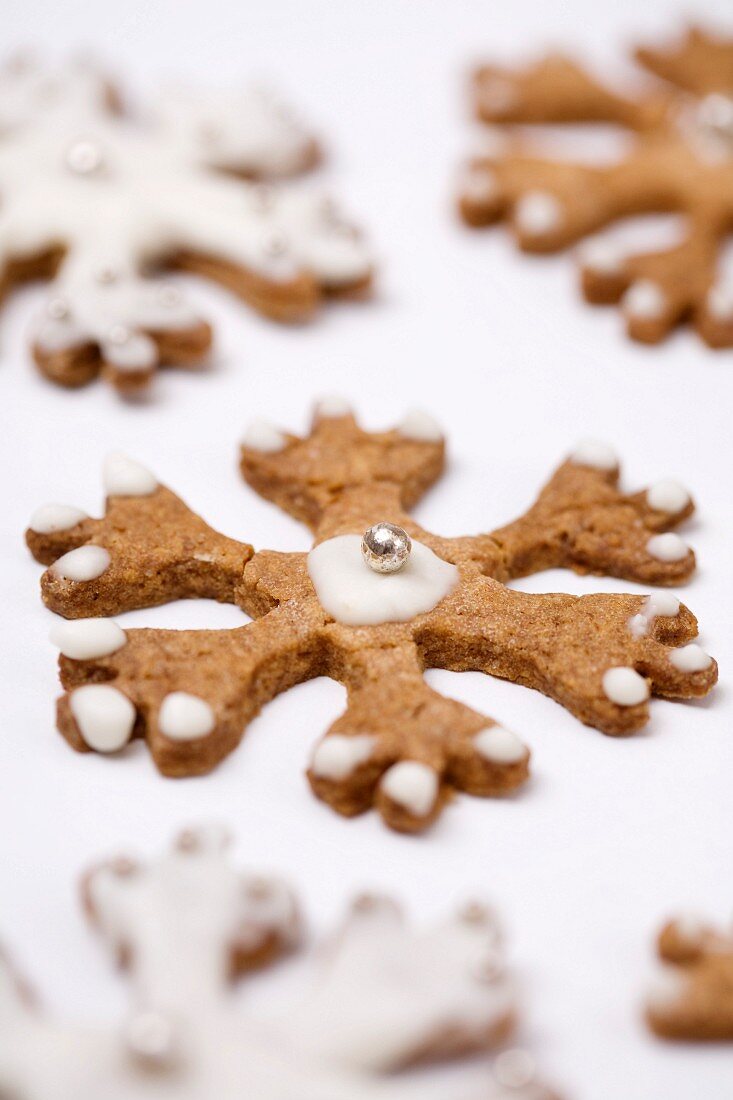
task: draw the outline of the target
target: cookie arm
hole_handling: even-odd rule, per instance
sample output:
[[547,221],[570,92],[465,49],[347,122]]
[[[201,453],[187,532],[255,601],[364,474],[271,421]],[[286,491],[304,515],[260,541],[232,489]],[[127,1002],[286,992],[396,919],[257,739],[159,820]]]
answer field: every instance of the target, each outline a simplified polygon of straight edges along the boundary
[[665,1039],[696,1041],[733,1041],[733,939],[693,916],[688,916],[668,923],[661,931],[657,944],[659,957],[663,966],[649,989],[645,1009],[647,1023],[656,1034]]

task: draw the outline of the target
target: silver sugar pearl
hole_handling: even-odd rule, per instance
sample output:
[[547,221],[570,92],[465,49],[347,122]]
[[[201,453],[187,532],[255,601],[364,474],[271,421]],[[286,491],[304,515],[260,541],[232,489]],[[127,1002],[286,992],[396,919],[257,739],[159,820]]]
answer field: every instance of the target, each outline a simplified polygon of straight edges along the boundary
[[367,530],[363,536],[361,546],[362,556],[367,565],[377,573],[395,573],[402,569],[409,559],[412,547],[411,539],[404,529],[388,522],[379,522]]
[[75,174],[84,176],[94,174],[101,168],[103,161],[102,151],[98,144],[88,139],[81,139],[72,143],[66,151],[65,162],[68,169]]
[[135,1059],[150,1069],[165,1069],[171,1065],[175,1057],[175,1037],[174,1028],[169,1018],[162,1013],[152,1010],[144,1010],[137,1013],[129,1022],[126,1029],[125,1039],[128,1051]]
[[49,300],[46,307],[46,312],[49,317],[54,320],[59,321],[67,320],[70,315],[70,310],[68,304],[63,298],[56,297]]

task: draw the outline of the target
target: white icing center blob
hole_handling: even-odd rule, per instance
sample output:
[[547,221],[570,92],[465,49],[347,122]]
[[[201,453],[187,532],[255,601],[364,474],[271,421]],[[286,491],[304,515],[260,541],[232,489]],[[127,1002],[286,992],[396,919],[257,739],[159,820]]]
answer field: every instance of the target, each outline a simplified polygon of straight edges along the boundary
[[644,320],[656,320],[661,318],[665,313],[667,302],[664,292],[657,284],[650,280],[642,279],[632,284],[623,296],[622,305],[624,312],[633,317]]
[[75,507],[61,504],[47,504],[38,508],[32,515],[29,526],[33,532],[41,534],[49,534],[70,529],[76,526],[88,517],[87,513]]
[[565,218],[563,207],[559,200],[550,192],[537,190],[528,192],[520,198],[516,205],[514,215],[515,221],[521,232],[533,236],[543,236],[552,232],[562,225]]
[[673,666],[680,671],[692,673],[708,669],[712,663],[712,659],[697,643],[692,643],[683,647],[671,650],[669,659]]
[[287,439],[279,429],[268,421],[261,419],[255,419],[247,428],[242,442],[245,448],[264,453],[276,453],[284,449],[287,443]]
[[215,716],[212,708],[205,700],[193,694],[179,691],[169,694],[163,699],[158,716],[159,731],[172,740],[181,741],[195,740],[211,733],[215,725]]
[[345,398],[338,394],[327,394],[320,398],[316,405],[315,411],[317,416],[324,419],[339,418],[351,415],[352,409],[349,403]]
[[405,622],[431,610],[455,588],[459,578],[459,568],[442,560],[423,544],[413,540],[411,554],[406,564],[399,572],[388,574],[375,572],[362,560],[361,537],[357,535],[343,535],[327,540],[311,550],[307,558],[308,571],[323,609],[338,622],[352,626],[376,625],[387,622]]
[[439,787],[438,777],[434,769],[423,763],[416,761],[403,761],[394,765],[385,772],[380,783],[380,789],[390,799],[407,810],[416,817],[426,817],[434,807]]
[[97,578],[103,574],[110,565],[110,556],[107,550],[102,547],[94,545],[86,545],[73,550],[62,556],[50,567],[50,571],[56,576],[76,582],[86,582]]
[[671,513],[681,512],[690,502],[690,495],[687,489],[679,482],[673,479],[663,479],[651,486],[647,492],[647,503],[655,510]]
[[373,736],[365,734],[348,735],[332,734],[322,740],[316,747],[311,760],[311,770],[316,777],[337,781],[347,778],[362,764],[370,759],[376,740]]
[[397,428],[398,433],[405,438],[419,442],[440,443],[443,438],[443,432],[436,420],[428,414],[421,410],[416,409],[409,412]]
[[518,736],[511,731],[499,725],[495,725],[479,731],[474,739],[474,745],[479,754],[490,762],[505,764],[513,764],[525,759],[528,754],[528,750]]
[[110,496],[145,496],[150,495],[158,488],[158,482],[155,477],[146,467],[119,451],[113,451],[106,456],[103,467],[103,482],[106,494]]
[[620,460],[612,447],[603,441],[591,438],[586,438],[579,441],[570,456],[570,460],[576,464],[609,471],[617,469]]
[[102,753],[111,753],[119,750],[129,741],[135,721],[135,709],[131,701],[118,689],[106,684],[90,684],[75,689],[70,696],[70,708],[82,738],[90,748]]
[[650,556],[664,563],[671,563],[683,560],[690,552],[688,544],[679,536],[673,532],[663,533],[651,537],[646,544],[646,549]]
[[71,621],[62,621],[53,626],[49,636],[52,644],[58,647],[62,655],[75,660],[87,660],[100,658],[116,652],[126,644],[127,638],[124,630],[112,619],[79,619]]
[[649,698],[650,692],[648,683],[635,669],[628,667],[614,667],[605,672],[602,682],[603,690],[607,698],[612,702],[620,706],[635,706],[644,702]]

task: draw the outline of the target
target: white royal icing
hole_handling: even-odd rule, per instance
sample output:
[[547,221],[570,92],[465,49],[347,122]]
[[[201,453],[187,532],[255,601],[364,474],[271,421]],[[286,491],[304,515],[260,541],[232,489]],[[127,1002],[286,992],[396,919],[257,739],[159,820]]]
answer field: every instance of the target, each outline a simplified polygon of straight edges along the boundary
[[680,671],[687,672],[695,672],[707,670],[712,665],[712,659],[697,643],[692,643],[683,647],[670,650],[669,659],[673,666]]
[[129,699],[118,689],[106,684],[90,684],[75,689],[70,696],[70,709],[82,737],[89,747],[101,753],[110,753],[120,750],[129,740],[135,723],[135,708]]
[[287,443],[285,435],[270,422],[263,419],[256,419],[251,422],[246,431],[242,441],[245,448],[265,453],[275,453],[284,449]]
[[517,202],[514,213],[514,220],[521,232],[533,237],[543,236],[553,232],[561,226],[566,218],[563,207],[559,200],[550,192],[536,190],[525,193]]
[[147,496],[153,493],[158,487],[158,481],[152,473],[146,467],[119,451],[113,451],[106,456],[103,467],[103,483],[106,494],[110,496]]
[[345,398],[338,394],[327,394],[320,398],[316,404],[315,411],[317,416],[324,419],[339,418],[351,415],[352,411],[351,405]]
[[679,536],[672,532],[651,536],[646,545],[646,549],[650,556],[662,562],[669,563],[680,561],[687,557],[690,551],[688,544]]
[[158,725],[160,732],[172,740],[181,741],[195,740],[211,733],[215,725],[215,716],[212,707],[203,699],[193,694],[181,691],[168,694],[163,700],[158,715]]
[[510,765],[526,758],[528,754],[527,748],[515,733],[499,725],[494,725],[478,732],[474,739],[474,746],[480,755],[491,762]]
[[707,310],[710,316],[719,322],[726,323],[733,322],[733,283],[715,284],[707,294]]
[[72,506],[57,504],[47,504],[38,508],[31,517],[29,526],[31,531],[41,534],[48,534],[71,529],[89,517],[85,511]]
[[675,918],[674,922],[674,928],[676,935],[692,946],[700,943],[708,930],[708,925],[706,921],[696,913],[686,913]]
[[76,582],[86,582],[97,578],[103,574],[110,565],[110,556],[107,550],[102,547],[94,545],[86,545],[68,552],[51,565],[50,570],[55,576]]
[[667,299],[662,289],[654,281],[643,279],[635,282],[629,287],[622,299],[622,308],[627,315],[642,320],[657,320],[663,316],[667,307]]
[[337,781],[347,778],[362,764],[370,759],[376,740],[373,736],[365,734],[346,735],[332,734],[326,737],[316,746],[311,761],[311,770],[316,777]]
[[581,265],[588,270],[600,275],[610,277],[620,275],[623,271],[626,256],[625,252],[618,242],[609,238],[597,237],[584,242],[578,251]]
[[518,102],[519,98],[518,92],[514,84],[509,78],[498,75],[491,76],[482,78],[479,90],[479,96],[482,106],[492,114],[503,115],[512,110]]
[[472,166],[461,173],[459,184],[460,193],[466,200],[480,204],[492,203],[500,196],[500,188],[496,173],[487,167],[477,166]]
[[413,539],[410,558],[399,572],[388,574],[375,572],[362,560],[361,537],[357,535],[342,535],[325,541],[312,549],[307,558],[308,571],[323,609],[337,621],[352,626],[407,621],[431,610],[452,591],[458,582],[459,574],[457,567],[440,559],[429,548]]
[[[372,268],[368,248],[320,189],[309,183],[280,183],[265,187],[235,177],[234,172],[281,174],[300,169],[312,140],[280,105],[257,92],[228,97],[181,93],[163,98],[146,115],[124,116],[108,110],[101,75],[81,76],[70,65],[66,72],[39,74],[31,81],[5,72],[0,87],[0,110],[7,119],[0,148],[0,188],[3,198],[0,268],[10,259],[32,257],[62,243],[67,249],[54,281],[48,305],[34,326],[34,341],[42,351],[53,353],[91,343],[99,345],[103,359],[117,370],[147,372],[157,363],[158,349],[150,334],[187,330],[201,324],[200,316],[176,288],[145,273],[181,250],[211,256],[280,283],[307,271],[325,285],[337,286],[365,278]],[[42,83],[55,85],[53,96],[37,93]]]
[[443,435],[441,427],[433,417],[419,409],[414,409],[407,414],[397,428],[398,433],[408,439],[419,442],[438,443],[442,441]]
[[686,488],[679,482],[673,479],[663,479],[651,486],[646,493],[647,502],[652,509],[672,513],[680,512],[686,508],[690,502],[690,495]]
[[648,683],[640,674],[630,667],[614,667],[604,673],[602,683],[604,693],[610,701],[620,706],[633,706],[641,704],[649,698],[650,692]]
[[66,657],[77,660],[87,660],[100,658],[116,652],[126,644],[127,638],[125,632],[113,619],[80,619],[68,621],[61,621],[54,625],[50,633],[50,640],[60,651]]
[[425,817],[432,811],[437,798],[439,787],[438,777],[434,769],[421,762],[406,760],[395,764],[384,773],[380,783],[380,789],[387,797],[407,810],[416,817]]
[[609,471],[614,470],[619,466],[619,460],[617,454],[609,445],[602,441],[590,438],[586,438],[578,442],[570,456],[570,460],[576,464]]
[[653,1011],[661,1013],[675,1009],[689,991],[689,981],[678,966],[667,965],[659,967],[650,985],[647,995],[647,1004]]
[[632,634],[638,638],[648,633],[654,618],[658,616],[669,617],[675,616],[679,613],[680,601],[674,594],[667,592],[656,592],[647,597],[642,605],[642,610],[630,618],[629,625]]

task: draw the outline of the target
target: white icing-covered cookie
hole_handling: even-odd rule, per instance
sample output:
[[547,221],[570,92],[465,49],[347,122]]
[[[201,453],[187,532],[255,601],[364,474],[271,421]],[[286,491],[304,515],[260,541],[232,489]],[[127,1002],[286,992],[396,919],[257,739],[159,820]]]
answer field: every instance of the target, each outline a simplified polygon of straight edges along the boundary
[[369,568],[362,558],[361,537],[357,535],[341,535],[319,544],[308,555],[308,571],[324,610],[337,621],[352,626],[407,621],[431,610],[452,591],[458,582],[459,574],[457,567],[440,559],[426,546],[413,540],[410,558],[398,573],[379,573]]

